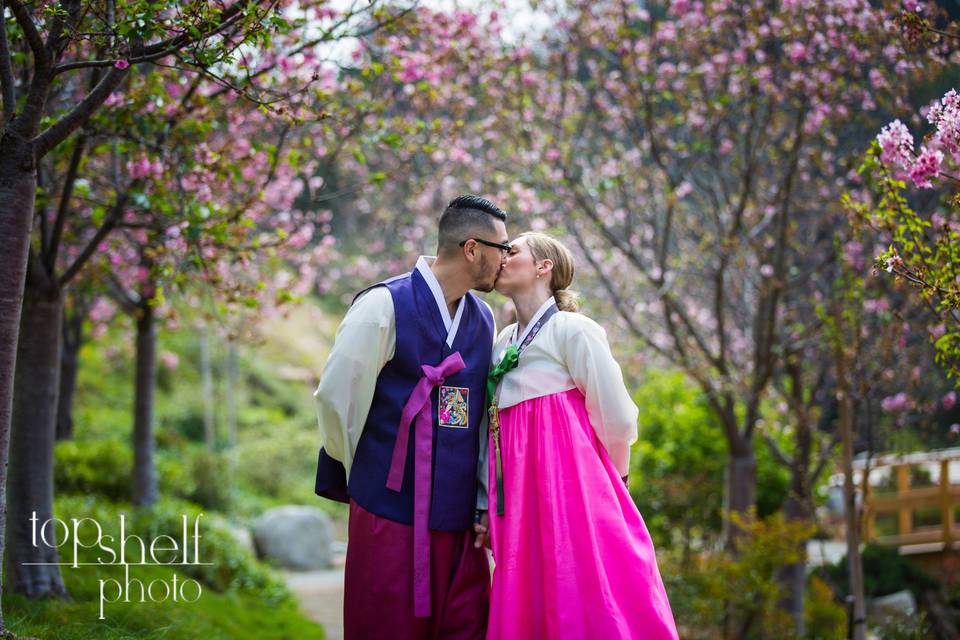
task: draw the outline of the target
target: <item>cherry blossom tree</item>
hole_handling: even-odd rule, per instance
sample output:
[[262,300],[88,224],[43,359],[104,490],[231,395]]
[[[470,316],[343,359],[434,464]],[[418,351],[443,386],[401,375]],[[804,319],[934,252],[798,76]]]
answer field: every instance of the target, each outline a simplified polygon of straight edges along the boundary
[[[4,29],[0,52],[4,122],[0,174],[0,224],[8,263],[0,289],[3,311],[0,347],[0,454],[6,460],[14,344],[19,348],[13,415],[27,416],[26,407],[56,406],[62,288],[69,283],[130,211],[150,201],[144,187],[149,177],[164,170],[156,149],[143,149],[139,157],[131,151],[136,143],[96,142],[95,115],[115,110],[125,95],[146,97],[147,111],[169,116],[185,92],[196,92],[210,100],[236,95],[282,117],[295,118],[282,103],[319,80],[319,72],[295,89],[270,83],[271,71],[294,59],[314,56],[310,48],[353,32],[358,15],[370,13],[363,29],[375,28],[382,22],[375,7],[365,7],[358,12],[338,13],[322,4],[177,4],[133,3],[119,9],[112,3],[95,7],[73,2],[31,7],[12,1],[4,3]],[[12,448],[32,452],[28,457],[13,456],[21,470],[35,462],[29,475],[12,468],[10,502],[13,514],[30,504],[42,515],[49,511],[49,476],[53,419],[45,414],[22,421],[37,428],[14,429]],[[11,573],[15,587],[32,596],[64,592],[56,567],[24,571],[20,557]],[[112,194],[112,200],[87,207],[76,205],[84,196],[82,170],[96,166],[114,180],[100,195]],[[162,81],[171,66],[176,74],[191,72],[202,81],[181,90]],[[64,265],[62,246],[77,238],[81,249]],[[124,152],[134,156],[130,167],[119,164]],[[38,230],[37,242],[30,248],[30,226]],[[57,201],[50,197],[49,184],[60,188]],[[76,132],[68,152],[63,143]],[[86,164],[88,155],[104,162]],[[26,319],[18,333],[17,320]]]
[[[545,224],[566,229],[592,267],[628,331],[651,353],[679,367],[700,385],[721,423],[728,448],[725,499],[727,512],[749,512],[756,498],[755,438],[771,391],[789,394],[809,375],[788,365],[800,356],[792,344],[791,315],[813,316],[807,279],[816,278],[814,222],[823,219],[828,257],[835,256],[831,231],[846,222],[837,204],[865,142],[862,121],[905,106],[904,79],[935,71],[938,61],[908,57],[886,12],[865,2],[831,2],[812,13],[801,3],[731,3],[720,1],[638,5],[622,2],[567,4],[550,36],[527,56],[504,129],[513,147],[502,173],[530,193]],[[803,421],[791,456],[782,456],[793,472],[794,487],[807,488],[794,506],[798,508],[829,459],[831,437],[821,435],[800,404],[788,412],[791,421]],[[802,582],[793,579],[792,613],[802,627]],[[810,510],[796,509],[801,518]]]

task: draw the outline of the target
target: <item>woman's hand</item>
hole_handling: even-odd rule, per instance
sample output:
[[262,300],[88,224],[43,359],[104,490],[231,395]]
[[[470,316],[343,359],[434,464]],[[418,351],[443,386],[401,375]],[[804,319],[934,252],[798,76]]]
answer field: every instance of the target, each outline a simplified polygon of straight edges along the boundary
[[475,539],[474,548],[481,548],[485,546],[490,549],[489,526],[489,515],[487,511],[482,511],[474,524]]

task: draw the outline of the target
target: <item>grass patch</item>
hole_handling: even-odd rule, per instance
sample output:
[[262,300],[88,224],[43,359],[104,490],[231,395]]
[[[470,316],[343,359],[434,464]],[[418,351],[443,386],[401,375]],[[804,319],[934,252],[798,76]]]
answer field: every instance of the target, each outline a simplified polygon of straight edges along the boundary
[[[19,636],[72,640],[77,639],[163,638],[190,640],[323,638],[323,627],[305,618],[280,578],[241,547],[217,521],[218,514],[209,511],[201,521],[200,558],[210,566],[167,566],[130,564],[127,576],[123,566],[94,564],[60,567],[71,600],[48,599],[33,601],[8,593],[4,595],[4,610],[8,628]],[[55,502],[55,514],[63,520],[85,517],[97,519],[106,535],[114,536],[106,545],[118,551],[118,516],[124,512],[129,521],[126,535],[140,535],[148,545],[157,535],[171,535],[177,540],[180,514],[186,514],[191,524],[201,509],[185,501],[163,500],[150,509],[78,496],[63,496]],[[77,562],[96,563],[99,556],[111,559],[97,548],[79,550]],[[193,581],[181,587],[189,603],[169,593],[175,574],[178,585],[193,579],[201,585],[199,599]],[[73,562],[72,541],[61,548],[61,562]],[[80,531],[85,543],[90,544],[96,537],[91,527]],[[141,560],[134,544],[128,551],[127,562],[135,563]],[[136,579],[148,589],[153,582],[153,597],[160,602],[151,601],[149,590],[142,596]],[[127,578],[131,582],[123,597],[118,597],[116,583],[126,584]],[[101,618],[101,579],[104,583],[103,621]],[[166,556],[164,562],[177,560]]]
[[[155,602],[105,603],[103,620],[99,620],[98,580],[112,578],[123,581],[123,570],[118,567],[81,567],[64,571],[64,579],[75,599],[71,602],[52,599],[33,601],[11,594],[4,594],[4,610],[8,628],[19,636],[64,640],[170,639],[175,640],[253,640],[322,639],[324,634],[321,626],[305,618],[292,601],[267,606],[256,594],[238,593],[218,593],[206,587],[197,602]],[[170,582],[174,568],[154,567],[133,567],[130,574],[146,584],[157,579]],[[130,600],[140,599],[138,590]]]

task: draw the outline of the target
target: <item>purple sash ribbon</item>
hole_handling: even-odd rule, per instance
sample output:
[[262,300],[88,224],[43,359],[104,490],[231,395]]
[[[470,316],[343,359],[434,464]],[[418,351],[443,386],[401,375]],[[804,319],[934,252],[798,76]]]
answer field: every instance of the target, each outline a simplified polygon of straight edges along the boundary
[[402,412],[386,487],[399,493],[402,487],[410,432],[409,426],[413,423],[414,435],[414,514],[413,518],[414,536],[414,612],[416,617],[429,617],[431,613],[430,590],[430,542],[428,526],[431,501],[432,473],[432,411],[431,396],[433,389],[443,384],[445,377],[455,374],[465,368],[465,364],[459,352],[453,352],[437,366],[421,365],[423,376],[414,388]]

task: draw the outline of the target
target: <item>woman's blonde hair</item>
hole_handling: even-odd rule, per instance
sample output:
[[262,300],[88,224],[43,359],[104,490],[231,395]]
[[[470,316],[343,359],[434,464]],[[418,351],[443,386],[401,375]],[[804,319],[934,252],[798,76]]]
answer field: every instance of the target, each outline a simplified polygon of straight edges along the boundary
[[548,235],[537,232],[526,232],[519,235],[518,239],[524,239],[535,261],[552,260],[553,266],[550,287],[554,295],[558,308],[562,311],[577,311],[579,307],[577,294],[569,289],[573,279],[575,269],[573,255],[566,246],[556,239]]

